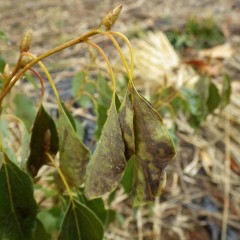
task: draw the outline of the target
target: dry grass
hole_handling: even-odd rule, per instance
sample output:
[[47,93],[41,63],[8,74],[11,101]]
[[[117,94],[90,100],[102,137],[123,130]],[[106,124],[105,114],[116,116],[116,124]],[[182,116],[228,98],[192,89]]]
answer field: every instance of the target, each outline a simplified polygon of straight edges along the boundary
[[[232,239],[226,233],[232,229],[240,235],[240,139],[240,117],[239,74],[240,68],[238,51],[234,49],[235,55],[229,59],[222,60],[222,65],[232,78],[232,95],[230,105],[222,111],[208,117],[198,133],[194,133],[193,129],[189,127],[184,116],[180,114],[175,120],[178,126],[178,136],[179,144],[177,148],[178,153],[176,159],[167,169],[168,178],[166,190],[161,199],[157,198],[155,202],[148,206],[133,210],[128,198],[121,189],[117,192],[117,196],[111,206],[118,212],[117,219],[109,228],[105,235],[106,239],[122,240],[133,239],[143,240],[176,239],[186,240],[191,239],[210,239],[210,231],[213,239],[220,239],[220,235],[213,238],[221,232],[221,239]],[[99,8],[99,4],[92,5],[84,1],[73,1],[58,1],[40,1],[36,3],[25,1],[19,6],[13,1],[0,4],[0,8],[6,10],[0,15],[0,20],[6,24],[2,27],[11,37],[11,50],[8,56],[11,63],[16,57],[14,53],[18,47],[16,43],[20,40],[20,36],[30,21],[34,31],[34,52],[39,53],[67,39],[80,34],[97,22],[95,17],[97,12],[102,16],[102,12],[107,12],[112,4],[108,1]],[[164,85],[179,87],[185,84],[191,85],[198,78],[198,74],[189,66],[182,64],[182,60],[169,45],[162,33],[152,33],[144,40],[132,40],[135,50],[136,60],[135,78],[139,88],[144,92],[148,99],[151,95],[152,91]],[[147,1],[138,1],[126,1],[126,10],[119,24],[119,29],[127,32],[128,27],[132,32],[155,27],[159,18],[158,10],[163,9],[161,13],[170,14],[172,9],[172,2],[160,4],[156,0],[152,9]],[[85,60],[79,59],[79,54],[84,58],[85,56],[79,49],[75,48],[61,54],[59,58],[64,60],[58,61],[58,65],[51,68],[61,71],[59,79],[69,74],[60,70],[64,68],[85,64]],[[195,1],[189,1],[189,7],[185,6],[184,1],[178,1],[178,12],[174,7],[172,15],[176,15],[176,23],[178,27],[177,17],[189,14],[192,5],[196,13],[197,8],[201,9],[201,6],[193,6]],[[10,130],[18,141],[14,141],[14,149],[18,150],[21,137],[21,127],[14,119],[10,126]],[[215,3],[210,14],[216,12],[223,18],[228,17],[230,1],[226,7],[226,1],[220,1],[219,8],[228,9],[220,14]],[[88,118],[93,118],[80,110],[74,114],[83,115]],[[28,93],[32,91],[25,85],[23,92]],[[86,9],[79,14],[75,9]],[[7,48],[2,48],[3,53],[7,55]],[[165,120],[167,124],[171,124],[171,118]],[[235,40],[236,36],[230,37],[229,41]],[[28,17],[22,14],[27,11],[29,13]],[[54,109],[55,104],[47,106]],[[142,11],[146,6],[149,11]],[[231,22],[235,18],[231,18],[227,23]],[[143,69],[150,69],[147,73]],[[203,3],[202,9],[206,9]],[[134,24],[138,20],[139,25]],[[53,59],[50,65],[57,59]],[[48,8],[48,13],[44,10]]]

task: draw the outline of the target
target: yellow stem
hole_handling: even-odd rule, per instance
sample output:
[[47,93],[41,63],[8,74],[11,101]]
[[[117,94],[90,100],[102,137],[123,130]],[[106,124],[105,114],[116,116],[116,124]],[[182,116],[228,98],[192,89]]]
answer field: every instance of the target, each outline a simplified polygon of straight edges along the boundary
[[97,29],[94,29],[89,32],[83,35],[65,43],[60,45],[59,46],[48,51],[35,58],[34,60],[27,64],[24,68],[17,72],[15,76],[11,76],[13,77],[9,80],[9,83],[5,89],[0,93],[0,103],[2,100],[7,94],[17,81],[23,76],[25,72],[35,64],[45,58],[50,56],[67,48],[77,44],[85,41],[89,38],[100,33],[99,32]]
[[76,205],[75,204],[73,195],[69,186],[66,179],[65,178],[61,170],[58,165],[57,165],[55,161],[50,154],[46,152],[45,155],[46,153],[46,155],[52,163],[57,171],[62,181],[65,186],[66,189],[69,196],[70,201],[72,205],[73,209],[74,216],[77,227],[77,230],[79,238],[79,240],[81,236],[80,231],[79,224],[76,213],[75,209]]
[[133,83],[132,76],[132,72],[130,71],[127,63],[123,53],[122,52],[122,51],[118,43],[115,39],[110,33],[105,31],[100,31],[99,29],[99,33],[106,35],[112,42],[116,48],[119,53],[119,54],[124,65],[129,78],[129,82],[132,84]]
[[56,88],[53,80],[49,72],[45,66],[40,60],[38,63],[41,68],[44,72],[51,86],[57,101],[59,105],[60,106],[61,106],[61,102],[58,92]]
[[115,76],[112,69],[111,65],[106,55],[102,49],[102,48],[98,46],[98,45],[93,42],[89,40],[85,42],[89,44],[92,46],[97,49],[104,59],[107,64],[107,65],[110,75],[113,87],[113,93],[115,96],[116,90],[116,81]]
[[133,75],[134,65],[134,56],[130,41],[128,39],[125,35],[119,32],[111,31],[108,32],[112,34],[112,35],[116,35],[123,39],[127,45],[129,49],[130,55],[131,73],[131,75]]
[[67,182],[67,181],[58,165],[56,163],[52,156],[48,153],[47,152],[45,153],[46,155],[54,166],[58,173],[67,191],[71,202],[72,202],[73,206],[75,206],[73,199],[74,199],[73,195]]
[[[49,72],[45,66],[40,60],[38,63],[41,69],[42,69],[46,76],[51,86],[55,96],[59,105],[60,106],[61,106],[61,102],[58,92],[56,88],[53,80]],[[28,52],[27,52],[23,54],[30,56],[34,58],[35,58],[37,57],[32,54]]]

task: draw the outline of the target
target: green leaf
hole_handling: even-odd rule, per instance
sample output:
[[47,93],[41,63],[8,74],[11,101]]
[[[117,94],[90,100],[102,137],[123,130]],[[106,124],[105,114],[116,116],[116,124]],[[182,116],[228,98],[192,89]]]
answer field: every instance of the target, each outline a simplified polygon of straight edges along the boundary
[[126,171],[125,169],[124,175],[122,179],[121,184],[122,185],[124,189],[127,194],[131,194],[134,186],[133,183],[134,185],[134,178],[135,170],[134,172],[135,166],[135,156],[132,156],[129,160],[127,164]]
[[55,124],[53,120],[45,110],[43,106],[41,105],[40,105],[32,130],[32,134],[30,144],[30,155],[27,161],[27,167],[29,171],[32,175],[33,177],[36,176],[39,170],[44,164],[48,164],[50,160],[46,157],[46,152],[54,156],[58,152],[59,146],[59,141],[57,131]]
[[84,127],[83,126],[79,120],[80,119],[74,118],[74,120],[76,128],[76,132],[80,139],[83,140],[84,136]]
[[8,36],[6,34],[3,30],[0,30],[0,40],[1,38],[4,42],[5,41],[6,44],[9,40]]
[[70,112],[63,102],[61,102],[61,107],[63,108],[64,112],[69,120],[74,130],[76,131],[76,124],[74,119]]
[[111,106],[109,110],[109,114],[102,131],[102,134],[99,141],[95,151],[89,163],[87,170],[85,189],[85,194],[89,200],[91,199],[99,197],[108,192],[112,191],[117,187],[120,182],[124,172],[126,165],[126,160],[124,154],[125,150],[119,121],[118,120],[118,114],[116,109],[115,98],[114,94]]
[[58,240],[88,240],[86,239],[93,240],[102,240],[103,238],[103,227],[100,221],[92,211],[88,208],[79,202],[75,200],[72,201],[74,202],[70,202],[65,216],[64,217],[59,235]]
[[130,158],[135,151],[134,129],[133,126],[133,117],[134,117],[132,104],[130,100],[129,88],[128,88],[119,110],[119,120],[122,132],[123,138],[125,145],[125,155],[127,160]]
[[[64,214],[60,206],[59,207],[57,203],[56,205],[52,206],[51,208],[39,211],[37,217],[44,226],[45,231],[50,234],[54,233],[54,234],[59,231]],[[44,238],[43,238],[41,239],[46,239]],[[41,240],[40,238],[39,240]]]
[[33,86],[35,91],[38,92],[38,87],[36,81],[32,75],[28,72],[26,72],[25,75],[26,80],[31,84],[33,85],[31,86]]
[[6,64],[6,63],[4,59],[0,53],[0,72],[2,73]]
[[28,130],[29,130],[33,123],[35,116],[35,111],[34,106],[30,98],[24,95],[17,94],[14,99],[15,109],[15,114],[21,119],[22,119],[26,126]]
[[205,120],[206,117],[208,112],[205,110],[206,111],[201,111],[201,110],[207,103],[205,102],[203,98],[202,100],[196,89],[194,89],[186,87],[182,87],[181,89],[181,93],[183,97],[185,100],[185,104],[183,104],[184,110],[190,115],[188,120],[191,127],[195,128],[199,127],[202,121]]
[[32,182],[30,178],[26,173],[21,170],[12,162],[9,159],[4,153],[0,153],[0,158],[2,163],[0,171],[0,239],[17,240],[28,240],[32,239],[35,230],[37,207],[35,201],[33,197],[33,189]]
[[96,138],[99,139],[101,135],[102,130],[107,118],[107,113],[108,107],[99,103],[97,105],[97,127],[94,135],[95,135]]
[[15,135],[14,137],[9,127],[9,121],[2,116],[0,118],[0,134],[2,141],[3,148],[5,153],[10,157],[13,162],[17,163],[17,156],[15,151],[10,147],[9,148],[9,143],[15,140]]
[[136,206],[144,204],[147,202],[154,200],[155,197],[160,195],[162,191],[162,185],[164,181],[164,169],[175,156],[175,149],[171,138],[160,116],[143,97],[138,94],[134,88],[132,92],[133,98],[134,120],[135,146],[135,161],[136,167],[135,194],[134,205]]
[[59,138],[60,146],[59,144],[60,157],[59,162],[60,160],[60,167],[69,184],[79,187],[83,182],[85,178],[86,168],[90,157],[90,153],[88,149],[85,145],[80,139],[74,129],[64,109],[59,105],[59,117],[57,126]]
[[221,101],[221,99],[217,88],[215,84],[211,82],[209,86],[209,97],[207,103],[208,109],[210,114],[211,113],[219,106],[219,105]]
[[221,104],[222,108],[226,107],[230,102],[231,92],[232,91],[231,88],[231,81],[228,75],[225,75],[223,79],[221,98]]
[[81,95],[81,92],[89,92],[87,93],[92,94],[95,92],[95,88],[93,84],[87,79],[87,76],[85,71],[80,71],[80,72],[76,74],[73,78],[72,83],[72,93],[75,99],[76,98],[77,98],[77,102],[83,107],[88,107],[91,101],[89,97],[85,95]]
[[33,240],[51,240],[51,238],[50,234],[48,234],[45,230],[44,226],[41,221],[37,219],[36,225],[36,229],[35,234],[33,238]]
[[197,116],[201,115],[200,108],[201,110],[201,99],[199,95],[195,89],[190,88],[186,87],[182,87],[181,89],[181,93],[185,99],[188,105],[189,110],[191,114]]
[[109,105],[111,101],[112,93],[112,91],[108,83],[107,79],[100,75],[98,75],[97,78],[97,87],[99,95],[98,102],[99,103],[103,105]]
[[201,97],[205,102],[208,100],[209,94],[209,89],[210,81],[208,77],[201,77],[197,82],[194,87],[195,89]]
[[79,92],[79,91],[84,89],[83,86],[85,83],[86,74],[85,71],[81,71],[75,75],[72,80],[72,93],[74,97],[77,97]]
[[84,204],[84,205],[93,211],[96,215],[101,221],[104,225],[106,223],[107,219],[107,215],[108,213],[106,209],[105,208],[104,203],[102,199],[103,198],[97,198],[92,200],[88,200],[83,194]]

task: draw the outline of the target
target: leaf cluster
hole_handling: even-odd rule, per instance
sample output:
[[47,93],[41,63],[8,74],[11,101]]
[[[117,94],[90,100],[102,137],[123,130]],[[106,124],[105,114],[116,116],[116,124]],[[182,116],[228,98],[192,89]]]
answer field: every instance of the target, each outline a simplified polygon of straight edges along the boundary
[[[12,152],[14,157],[10,154],[4,124],[8,125],[6,111],[1,115],[0,122],[1,133],[0,138],[0,238],[12,240],[27,240],[50,239],[52,234],[56,234],[56,239],[70,240],[74,239],[95,240],[103,239],[104,229],[108,224],[113,215],[111,210],[106,208],[102,198],[106,194],[113,193],[122,184],[127,193],[132,193],[134,206],[143,205],[161,194],[165,183],[165,168],[175,155],[175,149],[171,138],[159,114],[145,98],[136,90],[132,80],[132,67],[130,72],[119,46],[113,35],[119,35],[129,44],[125,37],[119,33],[109,32],[99,29],[95,29],[86,34],[37,57],[29,52],[32,38],[31,31],[28,31],[21,41],[19,61],[12,73],[2,60],[2,88],[0,94],[1,105],[6,96],[17,81],[30,69],[33,74],[40,81],[41,93],[37,114],[30,100],[27,96],[16,95],[13,101],[15,108],[15,115],[11,117],[22,126],[22,156]],[[96,81],[88,77],[84,71],[80,71],[74,78],[72,88],[73,95],[82,107],[87,107],[92,104],[98,118],[98,127],[95,134],[97,141],[96,149],[92,153],[77,133],[76,123],[67,107],[61,100],[50,74],[41,59],[70,46],[81,42],[85,42],[99,51],[106,61],[112,82],[112,88],[110,88],[106,79],[101,77]],[[115,77],[108,59],[100,47],[88,39],[95,34],[104,34],[113,42],[121,57],[128,73],[128,85],[124,96],[118,97]],[[43,105],[44,83],[42,76],[33,67],[37,62],[50,83],[56,98],[58,110],[58,118],[53,118],[48,112]],[[112,11],[103,19],[101,24],[109,31],[121,11],[121,6]],[[56,212],[44,209],[41,202],[51,198],[52,210],[56,207]],[[33,194],[38,190],[44,191],[44,198],[40,200]],[[50,178],[46,187],[42,184],[45,173]],[[50,225],[57,232],[52,233]],[[98,102],[94,97],[98,92]],[[49,220],[49,215],[54,220]]]

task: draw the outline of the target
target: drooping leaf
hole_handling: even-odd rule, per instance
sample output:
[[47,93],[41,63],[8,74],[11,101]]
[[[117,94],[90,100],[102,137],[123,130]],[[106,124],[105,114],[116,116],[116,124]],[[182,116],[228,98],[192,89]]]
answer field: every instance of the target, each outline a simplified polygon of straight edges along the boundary
[[29,176],[24,172],[17,167],[14,163],[10,161],[7,155],[3,153],[0,154],[0,160],[2,157],[2,163],[0,171],[0,239],[17,240],[31,240],[33,236],[36,222],[36,218],[37,208],[35,201],[33,197],[33,187],[32,182]]
[[25,124],[28,130],[30,129],[32,125],[36,114],[35,113],[34,105],[33,104],[30,98],[24,95],[17,94],[14,99],[15,109],[15,113]]
[[73,117],[68,109],[62,101],[61,104],[61,105],[64,111],[64,112],[69,120],[74,130],[76,131],[76,124]]
[[169,134],[160,116],[151,106],[148,102],[133,89],[133,98],[134,120],[135,146],[136,177],[135,188],[136,188],[135,193],[134,205],[137,206],[153,200],[157,196],[161,194],[162,190],[162,185],[164,181],[164,170],[168,163],[174,158],[175,154],[175,149],[173,143]]
[[37,218],[36,227],[35,233],[33,239],[34,240],[51,240],[51,238],[50,234],[48,234],[45,230],[44,226],[40,220],[38,219]]
[[95,136],[98,140],[100,138],[103,127],[107,118],[107,112],[108,108],[104,105],[103,105],[100,103],[98,103],[96,107],[97,109],[97,127],[95,132]]
[[109,110],[109,114],[102,131],[102,134],[99,141],[95,151],[89,163],[87,170],[85,189],[85,194],[89,200],[91,199],[99,197],[106,193],[114,190],[118,185],[123,175],[126,165],[126,160],[124,155],[125,149],[121,131],[120,124],[118,118],[118,114],[116,108],[115,99],[113,99],[111,106]]
[[221,99],[217,88],[215,84],[211,82],[209,86],[209,97],[207,103],[208,108],[209,112],[210,113],[211,113],[219,106]]
[[119,120],[122,132],[123,139],[125,144],[125,154],[127,161],[135,151],[134,133],[133,124],[133,108],[130,99],[129,89],[128,89],[123,100],[119,110]]
[[45,154],[46,152],[54,156],[58,151],[59,147],[59,140],[56,127],[54,122],[53,120],[45,110],[43,106],[41,105],[40,105],[32,130],[32,134],[30,144],[30,153],[29,157],[27,161],[27,167],[29,171],[32,175],[33,177],[36,176],[40,168],[45,164],[49,163],[49,160]]
[[79,187],[83,182],[84,178],[85,180],[86,167],[90,157],[90,153],[88,149],[85,145],[80,139],[74,129],[66,113],[63,108],[59,105],[59,113],[58,126],[57,126],[59,138],[60,163],[60,167],[66,178],[71,185]]
[[75,200],[72,201],[74,202],[70,202],[63,220],[58,240],[88,240],[86,239],[93,240],[102,240],[103,238],[103,227],[100,221],[92,211],[88,208],[79,202]]
[[231,81],[228,75],[225,75],[223,79],[223,83],[221,97],[221,104],[222,108],[226,107],[229,104],[231,95]]

